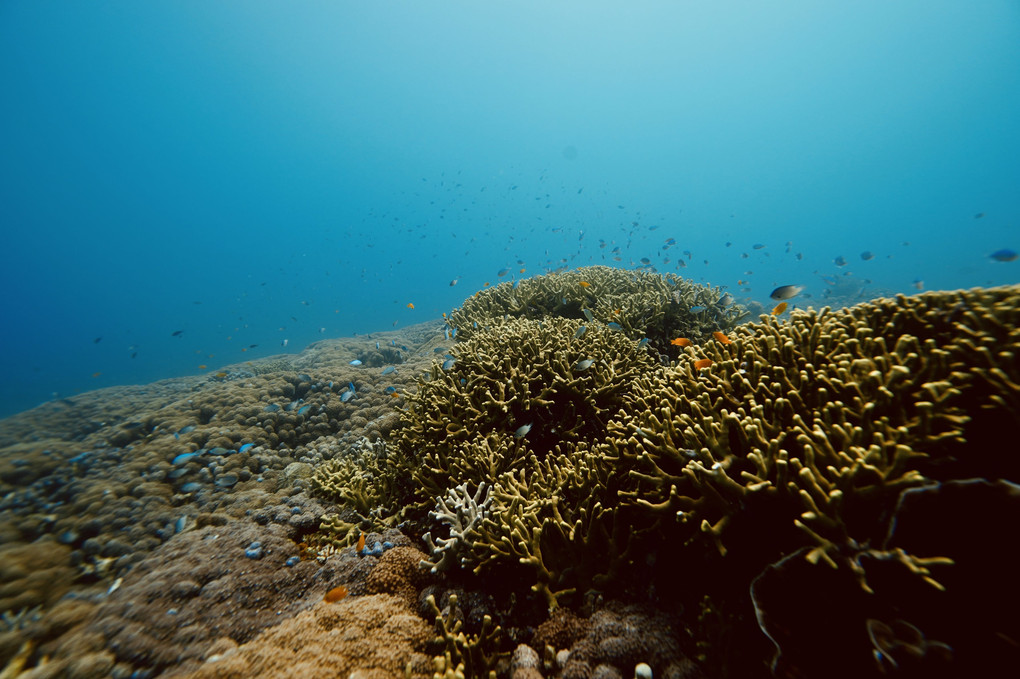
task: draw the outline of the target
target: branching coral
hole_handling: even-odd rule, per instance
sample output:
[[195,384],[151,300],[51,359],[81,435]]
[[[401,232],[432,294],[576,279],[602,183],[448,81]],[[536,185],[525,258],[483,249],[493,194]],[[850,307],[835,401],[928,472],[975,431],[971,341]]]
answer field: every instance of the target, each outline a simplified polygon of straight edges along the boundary
[[565,318],[619,325],[622,332],[633,339],[647,337],[659,352],[665,353],[671,339],[681,336],[697,341],[708,339],[713,331],[733,329],[748,313],[721,290],[705,287],[673,274],[661,274],[645,271],[629,271],[602,266],[590,266],[556,274],[525,279],[515,284],[507,282],[478,292],[450,315],[450,324],[465,338],[486,330],[504,318]]

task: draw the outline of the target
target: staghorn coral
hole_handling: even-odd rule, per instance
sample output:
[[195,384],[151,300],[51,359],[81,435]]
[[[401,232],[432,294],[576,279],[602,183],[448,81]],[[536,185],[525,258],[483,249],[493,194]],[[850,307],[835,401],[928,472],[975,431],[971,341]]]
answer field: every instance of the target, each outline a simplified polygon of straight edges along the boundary
[[363,531],[383,529],[394,525],[396,517],[395,507],[390,506],[393,494],[390,488],[394,482],[394,470],[387,462],[387,453],[385,441],[372,442],[363,436],[339,456],[315,468],[311,477],[312,489],[322,496],[341,503],[341,511],[334,513],[324,514],[320,525],[321,538],[328,543],[338,547],[349,546]]
[[730,330],[748,315],[743,307],[733,304],[721,290],[705,287],[674,274],[661,274],[644,271],[629,271],[603,266],[591,266],[560,273],[524,279],[516,284],[505,282],[478,292],[451,313],[449,323],[464,339],[487,330],[504,318],[525,318],[538,320],[557,317],[619,324],[625,334],[633,339],[647,338],[659,352],[666,353],[671,339],[681,336],[697,341],[706,340],[714,330]]
[[497,663],[507,654],[499,652],[502,631],[489,615],[485,615],[478,633],[465,634],[463,614],[459,607],[458,595],[450,594],[448,598],[448,605],[441,610],[432,594],[427,597],[426,602],[435,619],[435,630],[437,635],[432,645],[442,649],[442,655],[433,656],[437,675],[445,677],[462,677],[495,679]]
[[470,545],[455,537],[434,539],[433,565],[446,558],[443,545],[456,545],[456,560],[479,573],[496,566],[522,566],[534,572],[534,588],[554,607],[558,596],[567,595],[619,566],[617,558],[627,546],[612,506],[616,486],[587,442],[601,439],[632,381],[657,364],[633,341],[600,325],[578,334],[579,321],[553,318],[542,321],[511,319],[454,347],[455,363],[448,371],[435,366],[404,412],[405,426],[396,442],[395,461],[405,479],[403,503],[407,518],[423,520],[426,512],[455,488],[470,498],[485,484],[492,487],[488,515],[472,525]]
[[478,539],[480,522],[484,520],[488,513],[488,507],[493,498],[487,494],[487,484],[482,480],[473,496],[468,492],[466,483],[448,491],[446,498],[440,497],[437,501],[436,510],[430,513],[431,518],[438,519],[449,528],[449,537],[433,540],[430,533],[425,533],[423,539],[429,547],[433,557],[439,557],[435,562],[423,561],[422,565],[430,568],[433,573],[453,568],[466,562],[464,554]]
[[[451,349],[456,363],[447,371],[435,364],[402,415],[404,426],[397,438],[397,462],[414,480],[409,500],[418,501],[425,512],[450,489],[466,481],[472,493],[481,481],[493,482],[501,473],[520,468],[530,452],[543,460],[557,446],[596,440],[604,436],[606,424],[621,404],[622,395],[636,377],[656,364],[629,339],[604,327],[592,326],[578,338],[579,321],[554,318],[542,321],[512,319]],[[586,360],[593,361],[588,367],[578,367]]]
[[[1020,352],[1020,288],[1014,287],[882,299],[844,310],[797,313],[784,325],[771,318],[737,329],[731,344],[715,343],[690,348],[677,364],[639,380],[619,421],[610,424],[607,451],[610,465],[637,484],[620,492],[622,502],[639,511],[641,525],[653,524],[669,546],[659,551],[659,561],[681,560],[711,591],[731,593],[735,601],[715,600],[723,612],[733,605],[746,606],[746,596],[734,593],[732,582],[746,582],[769,563],[796,550],[810,564],[823,564],[847,573],[866,594],[872,591],[864,564],[869,558],[898,563],[934,593],[942,587],[938,578],[953,561],[929,544],[924,552],[879,547],[902,492],[952,478],[1020,476],[1020,465],[1014,456],[1003,456],[1001,445],[1020,422],[1013,406],[1020,372],[1015,356]],[[693,358],[711,358],[710,369],[693,369]],[[655,582],[665,590],[670,581],[660,575]]]

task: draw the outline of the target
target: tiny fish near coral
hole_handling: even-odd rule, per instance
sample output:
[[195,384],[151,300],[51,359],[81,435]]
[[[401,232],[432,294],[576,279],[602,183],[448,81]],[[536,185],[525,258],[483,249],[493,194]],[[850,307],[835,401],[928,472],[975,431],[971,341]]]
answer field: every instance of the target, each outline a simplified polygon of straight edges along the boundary
[[330,590],[324,595],[323,601],[327,603],[334,603],[339,601],[346,597],[349,592],[347,587],[341,585]]

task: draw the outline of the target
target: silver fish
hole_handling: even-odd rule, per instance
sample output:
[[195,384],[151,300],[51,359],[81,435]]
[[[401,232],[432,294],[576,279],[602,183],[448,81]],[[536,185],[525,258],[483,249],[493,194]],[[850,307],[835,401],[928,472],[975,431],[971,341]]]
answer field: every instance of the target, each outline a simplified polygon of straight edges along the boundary
[[518,439],[523,438],[529,433],[533,425],[530,423],[520,427],[516,429],[514,433],[514,437]]
[[803,291],[803,286],[791,285],[786,285],[775,288],[770,294],[770,298],[774,300],[786,300],[795,297]]
[[582,372],[586,370],[592,366],[595,361],[591,359],[585,359],[578,362],[573,366],[572,370],[575,372]]

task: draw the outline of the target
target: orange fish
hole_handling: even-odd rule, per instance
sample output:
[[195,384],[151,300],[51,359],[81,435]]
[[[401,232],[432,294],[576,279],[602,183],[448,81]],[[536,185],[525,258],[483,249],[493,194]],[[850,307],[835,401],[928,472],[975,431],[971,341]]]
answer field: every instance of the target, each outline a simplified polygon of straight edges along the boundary
[[394,398],[400,398],[401,396],[402,395],[396,392],[394,392],[390,395]]
[[785,312],[788,306],[787,302],[781,302],[771,311],[771,315],[777,316]]
[[348,593],[348,589],[344,586],[341,585],[330,590],[326,593],[323,600],[328,603],[334,603],[343,599]]
[[591,284],[585,281],[580,281],[579,284],[581,286],[585,288],[591,287],[590,286]]
[[101,375],[103,373],[99,372],[96,372],[92,374],[92,377],[95,378]]
[[689,346],[693,343],[687,338],[676,338],[670,341],[671,344],[676,346],[683,347]]
[[699,370],[707,368],[713,364],[713,360],[706,358],[702,359],[699,359],[694,362],[694,369]]
[[714,331],[713,335],[715,339],[724,344],[730,344],[731,340],[723,333],[719,331]]
[[366,541],[365,533],[361,533],[358,542],[357,547],[357,551],[360,552],[364,549]]
[[216,378],[223,379],[227,377],[227,373],[225,372],[218,372],[215,376]]
[[410,309],[414,309],[415,308],[413,303],[409,303],[405,306]]
[[201,364],[198,366],[200,370],[204,370],[207,369],[207,365],[203,364]]
[[526,272],[526,268],[521,268],[518,272],[522,274]]

